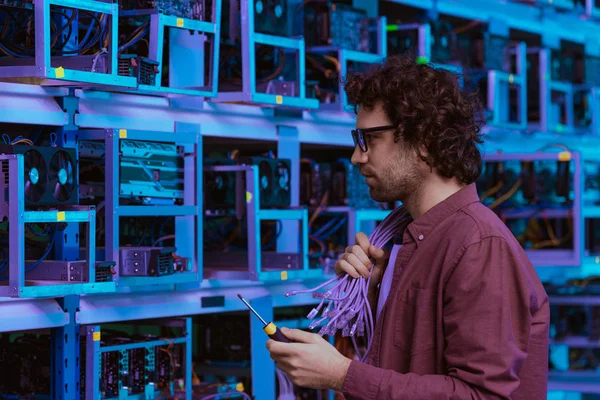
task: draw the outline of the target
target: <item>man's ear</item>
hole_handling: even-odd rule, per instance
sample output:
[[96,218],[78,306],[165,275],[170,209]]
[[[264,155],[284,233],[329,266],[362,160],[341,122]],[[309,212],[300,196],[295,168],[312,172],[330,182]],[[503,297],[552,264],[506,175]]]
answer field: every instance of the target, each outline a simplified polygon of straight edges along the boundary
[[429,159],[429,153],[427,150],[426,146],[423,144],[415,148],[415,152],[418,159],[423,162],[428,163]]

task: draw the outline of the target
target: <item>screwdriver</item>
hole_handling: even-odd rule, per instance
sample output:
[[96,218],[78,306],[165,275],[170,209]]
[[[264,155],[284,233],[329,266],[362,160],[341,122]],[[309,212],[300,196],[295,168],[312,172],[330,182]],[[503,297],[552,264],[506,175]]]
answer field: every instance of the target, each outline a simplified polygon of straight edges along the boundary
[[263,329],[268,336],[272,339],[276,341],[287,343],[291,342],[281,331],[276,325],[272,322],[267,323],[248,302],[239,294],[238,296],[256,317],[265,325]]

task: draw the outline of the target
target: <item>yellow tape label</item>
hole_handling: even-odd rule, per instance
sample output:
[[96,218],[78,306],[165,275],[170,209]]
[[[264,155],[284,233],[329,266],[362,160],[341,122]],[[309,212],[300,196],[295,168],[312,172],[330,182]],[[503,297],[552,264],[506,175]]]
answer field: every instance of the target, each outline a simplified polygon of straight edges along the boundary
[[56,218],[57,222],[65,221],[66,218],[65,213],[66,212],[57,212],[57,216]]
[[561,161],[570,161],[571,159],[571,153],[567,151],[563,151],[558,154],[558,160]]
[[93,341],[100,341],[101,339],[101,332],[93,332]]
[[287,271],[281,271],[281,280],[286,280],[288,279],[288,275]]
[[127,137],[127,130],[125,129],[120,129],[119,132],[119,138],[122,139],[126,139]]
[[514,83],[514,74],[510,74],[509,77],[509,83],[512,84]]
[[249,203],[252,201],[253,197],[252,193],[248,192],[246,192],[246,202]]
[[280,95],[276,95],[276,104],[280,104],[279,105],[283,103],[283,97]]
[[177,27],[181,27],[180,28],[184,27],[184,19],[182,18],[177,18],[176,23]]
[[65,74],[65,71],[63,67],[59,67],[55,69],[55,77],[59,79],[62,78],[64,78]]

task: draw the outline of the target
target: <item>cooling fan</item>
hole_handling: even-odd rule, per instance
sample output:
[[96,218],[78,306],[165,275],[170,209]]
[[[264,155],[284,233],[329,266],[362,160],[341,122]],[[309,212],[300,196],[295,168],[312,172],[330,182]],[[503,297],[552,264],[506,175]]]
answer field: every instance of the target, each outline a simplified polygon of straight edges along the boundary
[[55,198],[60,202],[65,202],[72,196],[74,188],[74,164],[73,160],[67,152],[61,150],[54,153],[51,159],[49,169],[49,181],[50,187]]
[[290,36],[289,28],[287,16],[287,0],[254,0],[255,30],[257,32],[283,36]]
[[34,203],[40,202],[46,190],[47,176],[47,167],[43,155],[38,150],[32,149],[25,152],[23,156],[24,160],[24,169],[25,187],[24,194],[27,201]]
[[290,181],[291,173],[291,161],[287,159],[282,159],[263,157],[248,157],[239,160],[240,164],[253,165],[257,165],[259,172],[258,183],[260,194],[260,208],[289,207],[291,203]]
[[[204,176],[204,203],[207,210],[229,209],[235,207],[235,192],[236,194],[235,172],[227,172],[207,171]],[[235,161],[227,158],[219,159],[211,159],[209,158],[204,160],[204,166],[228,166],[235,165]]]
[[291,167],[288,160],[276,160],[276,167],[274,171],[273,193],[274,201],[278,204],[290,205],[291,200],[290,184],[291,174]]
[[273,191],[274,181],[273,183],[274,172],[272,167],[270,164],[269,159],[264,159],[259,162],[259,185],[261,204],[270,204]]
[[[79,202],[76,156],[76,149],[49,147],[0,145],[0,153],[7,154],[23,154],[24,196],[26,205],[35,206],[43,206],[65,204],[73,205]],[[9,182],[8,189],[13,190]]]

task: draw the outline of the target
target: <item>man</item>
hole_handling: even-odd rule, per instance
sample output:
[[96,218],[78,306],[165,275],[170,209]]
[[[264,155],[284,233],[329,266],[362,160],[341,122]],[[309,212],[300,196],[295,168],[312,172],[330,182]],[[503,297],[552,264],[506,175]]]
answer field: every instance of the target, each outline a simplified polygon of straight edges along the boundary
[[376,317],[373,344],[366,363],[347,359],[316,334],[287,329],[283,331],[294,343],[267,342],[267,346],[278,366],[299,386],[342,391],[347,399],[519,399],[536,400],[546,398],[549,315],[548,299],[535,271],[518,242],[497,216],[479,201],[474,182],[480,174],[482,162],[477,144],[481,143],[473,102],[460,89],[456,77],[447,72],[416,63],[408,57],[393,57],[371,72],[352,77],[345,83],[349,101],[357,107],[357,129],[352,132],[356,145],[352,158],[366,178],[372,198],[378,201],[400,200],[414,218],[402,237],[397,239],[388,266],[384,250],[373,248],[365,234],[357,234],[355,245],[348,248],[336,265],[336,271],[356,277],[369,275],[370,259],[375,262],[370,293]]

